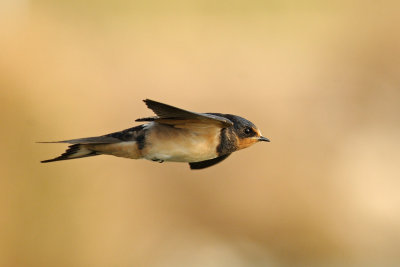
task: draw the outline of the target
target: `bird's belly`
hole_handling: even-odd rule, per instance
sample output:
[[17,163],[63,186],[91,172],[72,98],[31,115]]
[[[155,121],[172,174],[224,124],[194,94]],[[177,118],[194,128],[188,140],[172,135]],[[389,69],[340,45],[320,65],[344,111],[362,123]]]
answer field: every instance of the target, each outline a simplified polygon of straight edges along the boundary
[[206,142],[196,141],[188,145],[187,141],[185,144],[180,143],[170,142],[165,143],[155,144],[147,152],[144,156],[146,159],[153,160],[157,160],[179,162],[194,162],[201,161],[217,157],[216,148],[211,146]]
[[219,137],[217,132],[206,131],[206,133],[186,131],[181,130],[174,133],[166,135],[154,134],[150,135],[143,151],[143,158],[151,160],[158,160],[176,162],[196,162],[214,158],[218,156],[216,149],[219,143]]

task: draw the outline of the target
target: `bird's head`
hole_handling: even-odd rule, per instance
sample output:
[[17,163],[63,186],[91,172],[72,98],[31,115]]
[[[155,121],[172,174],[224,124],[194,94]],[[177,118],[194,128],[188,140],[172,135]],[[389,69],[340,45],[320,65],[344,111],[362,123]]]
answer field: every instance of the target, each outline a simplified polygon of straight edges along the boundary
[[246,148],[256,143],[262,141],[269,142],[271,141],[267,138],[262,136],[262,135],[259,129],[251,122],[241,117],[234,115],[226,115],[227,118],[233,122],[233,132],[236,136],[237,142],[237,149],[241,149]]

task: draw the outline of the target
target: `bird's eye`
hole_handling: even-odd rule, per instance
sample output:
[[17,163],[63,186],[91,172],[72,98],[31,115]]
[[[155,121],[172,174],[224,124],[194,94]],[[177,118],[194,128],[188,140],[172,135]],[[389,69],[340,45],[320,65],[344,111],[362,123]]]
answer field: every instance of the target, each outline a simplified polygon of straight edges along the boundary
[[253,131],[253,129],[249,127],[247,127],[244,129],[244,133],[247,134],[247,135],[252,133]]

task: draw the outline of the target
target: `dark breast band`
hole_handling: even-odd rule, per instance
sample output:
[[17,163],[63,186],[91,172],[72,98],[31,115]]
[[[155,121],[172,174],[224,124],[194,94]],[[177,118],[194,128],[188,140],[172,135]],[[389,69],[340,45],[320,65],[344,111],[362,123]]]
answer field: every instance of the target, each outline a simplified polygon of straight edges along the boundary
[[219,156],[226,155],[231,153],[237,150],[237,140],[232,128],[222,128],[220,134],[220,143],[217,147],[217,152]]

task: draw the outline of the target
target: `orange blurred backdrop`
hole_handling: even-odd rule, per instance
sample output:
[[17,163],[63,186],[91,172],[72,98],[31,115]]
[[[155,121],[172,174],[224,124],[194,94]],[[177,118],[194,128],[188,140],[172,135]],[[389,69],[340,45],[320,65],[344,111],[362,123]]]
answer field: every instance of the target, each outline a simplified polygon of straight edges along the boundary
[[[1,123],[0,182],[0,266],[385,266],[399,266],[400,228],[400,142],[400,30],[400,6],[397,1],[336,1],[332,3],[308,0],[258,1],[125,1],[96,1],[2,0],[0,4],[0,119]],[[36,144],[35,141],[48,141],[100,135],[134,126],[136,118],[152,115],[141,100],[149,98],[194,111],[230,113],[243,116],[255,123],[272,142],[259,144],[235,154],[219,165],[200,171],[190,171],[187,164],[153,162],[104,156],[47,164],[38,163],[64,152],[65,145]]]

